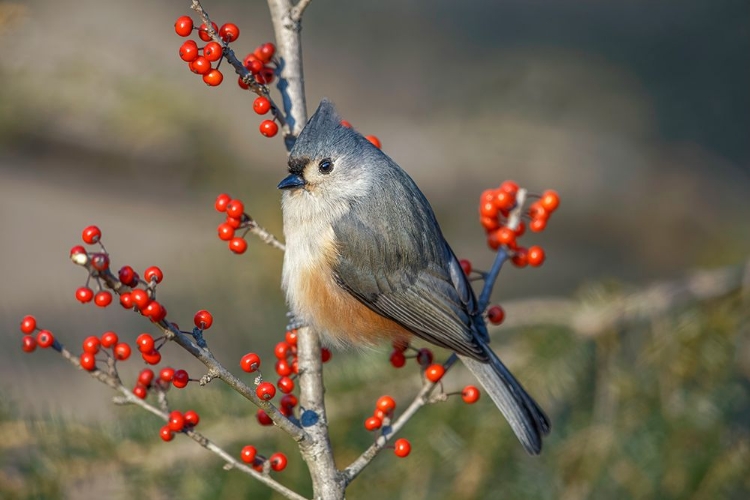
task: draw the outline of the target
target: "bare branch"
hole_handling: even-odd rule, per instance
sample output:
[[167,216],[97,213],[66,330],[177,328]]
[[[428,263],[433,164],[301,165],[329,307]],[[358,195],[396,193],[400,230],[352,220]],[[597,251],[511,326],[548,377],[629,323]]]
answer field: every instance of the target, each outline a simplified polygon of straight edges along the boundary
[[287,150],[291,150],[297,137],[302,130],[307,120],[307,112],[304,88],[304,78],[302,61],[301,26],[300,19],[293,19],[291,14],[292,6],[290,0],[268,0],[269,7],[275,35],[280,68],[279,79],[277,86],[282,95],[284,108],[289,128],[284,128],[284,139]]
[[291,19],[296,22],[300,22],[305,10],[311,2],[311,0],[301,0],[291,9]]
[[281,251],[285,251],[285,245],[279,241],[276,237],[261,226],[251,217],[247,214],[243,214],[243,223],[247,225],[249,232],[256,236],[265,243]]

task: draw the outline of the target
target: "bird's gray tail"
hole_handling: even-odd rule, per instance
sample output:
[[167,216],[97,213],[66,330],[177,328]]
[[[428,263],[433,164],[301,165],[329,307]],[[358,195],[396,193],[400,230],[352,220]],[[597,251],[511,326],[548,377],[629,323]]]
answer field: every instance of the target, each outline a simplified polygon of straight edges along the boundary
[[509,423],[514,432],[525,448],[531,455],[538,455],[542,448],[542,438],[550,433],[550,422],[544,412],[525,390],[491,349],[485,345],[485,349],[489,357],[489,361],[483,362],[459,354],[461,360],[479,381]]

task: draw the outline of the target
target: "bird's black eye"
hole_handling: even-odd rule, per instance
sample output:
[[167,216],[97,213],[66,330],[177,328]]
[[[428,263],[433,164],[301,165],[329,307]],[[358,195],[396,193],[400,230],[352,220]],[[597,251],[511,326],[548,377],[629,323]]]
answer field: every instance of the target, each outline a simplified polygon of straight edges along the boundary
[[321,160],[319,164],[319,172],[323,174],[328,174],[332,172],[334,165],[331,159],[327,158],[322,160]]

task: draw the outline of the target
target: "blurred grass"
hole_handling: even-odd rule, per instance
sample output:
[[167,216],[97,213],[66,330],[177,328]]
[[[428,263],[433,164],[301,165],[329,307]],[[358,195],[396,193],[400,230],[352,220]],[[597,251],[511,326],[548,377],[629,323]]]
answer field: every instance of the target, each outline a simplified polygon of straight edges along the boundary
[[[582,339],[569,330],[548,327],[504,332],[495,346],[551,416],[554,428],[541,457],[527,457],[489,399],[467,407],[458,398],[422,409],[401,434],[413,442],[412,455],[400,460],[385,450],[347,491],[350,498],[379,500],[385,494],[394,499],[493,498],[574,499],[580,498],[643,499],[743,499],[750,495],[750,436],[747,425],[750,415],[749,315],[746,300],[738,294],[688,307],[638,326],[605,332],[592,339]],[[0,482],[0,497],[10,499],[55,498],[277,498],[267,488],[236,472],[222,470],[222,461],[184,437],[167,444],[158,439],[159,420],[134,408],[118,409],[114,418],[91,425],[49,416],[21,416],[5,398],[0,410]],[[420,382],[413,361],[400,371],[390,367],[383,350],[336,355],[325,371],[332,440],[340,467],[352,461],[373,439],[361,426],[377,396],[392,393],[403,406]],[[307,495],[311,493],[305,468],[291,440],[277,429],[259,428],[251,405],[219,384],[169,393],[174,408],[199,410],[201,431],[234,454],[250,442],[267,455],[279,449],[290,456],[290,468],[277,476],[285,484]],[[445,378],[446,391],[455,390],[472,379],[462,368]],[[514,366],[517,359],[525,360],[524,366]]]

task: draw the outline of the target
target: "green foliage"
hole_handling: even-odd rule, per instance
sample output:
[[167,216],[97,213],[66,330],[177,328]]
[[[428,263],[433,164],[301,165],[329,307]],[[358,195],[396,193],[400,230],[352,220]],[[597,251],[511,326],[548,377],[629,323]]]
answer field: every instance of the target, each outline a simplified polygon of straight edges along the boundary
[[[360,499],[519,498],[544,499],[574,498],[643,499],[738,499],[750,496],[750,439],[747,423],[750,419],[750,365],[745,354],[750,352],[747,305],[740,296],[732,296],[591,338],[583,338],[561,328],[539,328],[505,333],[495,346],[553,418],[553,431],[540,458],[527,456],[487,397],[469,407],[456,398],[423,409],[401,433],[413,443],[412,455],[400,460],[387,450],[351,485],[348,497]],[[37,416],[25,422],[6,401],[0,407],[0,497],[9,499],[52,498],[280,498],[265,486],[237,472],[223,470],[223,462],[182,435],[169,444],[158,440],[158,419],[135,408],[114,409],[117,419],[94,427]],[[413,361],[399,371],[388,366],[386,352],[357,353],[336,356],[326,372],[332,438],[340,468],[346,465],[373,441],[361,423],[371,413],[376,397],[388,391],[403,407],[419,386],[419,377]],[[276,477],[304,495],[312,494],[306,470],[291,440],[278,430],[258,427],[253,409],[232,392],[217,385],[173,395],[176,407],[197,409],[202,415],[200,430],[233,454],[250,442],[266,455],[281,450],[290,457],[288,469]],[[452,391],[471,381],[460,368],[445,377],[446,391]]]

